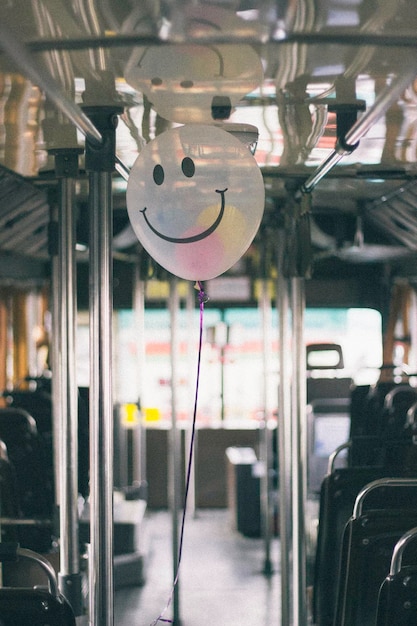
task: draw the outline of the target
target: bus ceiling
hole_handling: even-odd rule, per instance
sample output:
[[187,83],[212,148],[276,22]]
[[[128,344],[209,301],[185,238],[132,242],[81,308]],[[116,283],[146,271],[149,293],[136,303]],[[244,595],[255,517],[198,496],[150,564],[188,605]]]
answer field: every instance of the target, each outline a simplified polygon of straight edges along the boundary
[[[252,125],[258,130],[255,157],[263,176],[266,196],[264,216],[257,237],[239,265],[228,272],[253,278],[276,275],[279,231],[287,237],[302,202],[309,219],[309,236],[299,255],[311,254],[311,263],[301,263],[311,281],[311,303],[340,299],[340,304],[377,305],[382,293],[372,285],[403,277],[413,284],[417,245],[417,191],[415,157],[417,110],[414,12],[409,2],[386,0],[341,4],[334,0],[316,3],[306,11],[307,3],[280,2],[168,3],[156,8],[144,2],[133,9],[130,2],[82,3],[49,2],[31,3],[15,0],[3,4],[0,31],[0,137],[1,215],[0,253],[45,263],[51,253],[51,224],[56,219],[57,179],[69,174],[58,170],[56,156],[63,150],[79,150],[76,175],[77,260],[85,263],[88,244],[88,186],[85,173],[84,142],[99,145],[104,139],[84,107],[119,106],[116,140],[116,165],[113,177],[113,248],[116,259],[130,266],[140,263],[143,271],[158,277],[164,274],[149,260],[134,235],[126,211],[126,179],[142,147],[160,132],[178,124],[177,118],[165,119],[153,101],[155,94],[168,99],[161,108],[170,118],[172,93],[186,92],[189,121],[207,120],[207,91],[213,123],[235,127]],[[258,85],[242,71],[235,58],[250,49],[262,69]],[[203,56],[206,69],[194,67],[187,56],[194,48]],[[218,72],[212,77],[208,51],[215,54]],[[160,77],[152,75],[152,54],[162,68]],[[323,286],[330,280],[339,282],[339,295]],[[239,95],[234,98],[224,97],[226,83]],[[355,278],[359,275],[367,288],[359,288]],[[27,263],[29,278],[34,265]],[[226,74],[234,68],[233,80]]]

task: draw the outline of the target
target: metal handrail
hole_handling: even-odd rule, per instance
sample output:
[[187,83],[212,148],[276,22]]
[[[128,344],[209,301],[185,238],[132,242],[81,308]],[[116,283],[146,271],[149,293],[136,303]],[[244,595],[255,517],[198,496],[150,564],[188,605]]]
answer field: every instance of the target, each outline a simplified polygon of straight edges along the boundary
[[389,575],[392,576],[399,574],[402,567],[402,560],[405,549],[409,543],[417,537],[417,526],[408,531],[399,539],[394,548],[391,560],[390,570]]
[[337,447],[330,455],[328,461],[327,471],[327,475],[331,474],[334,468],[334,464],[338,455],[339,455],[343,450],[348,449],[351,447],[351,442],[350,440],[346,442]]
[[308,179],[303,185],[301,189],[302,193],[310,193],[328,172],[346,155],[352,152],[356,147],[359,141],[370,129],[383,114],[396,102],[398,98],[416,77],[417,71],[416,63],[412,63],[411,66],[403,75],[397,76],[395,80],[383,90],[375,100],[374,104],[363,114],[346,134],[342,146],[339,141],[334,150]]
[[17,547],[16,552],[17,556],[29,559],[38,563],[47,575],[49,583],[49,589],[51,594],[56,598],[60,597],[57,578],[55,571],[52,565],[46,558],[39,554],[29,549],[25,548]]
[[361,490],[357,496],[353,510],[353,518],[356,519],[362,515],[364,500],[371,491],[381,487],[409,487],[413,486],[417,487],[417,478],[381,478],[365,485]]

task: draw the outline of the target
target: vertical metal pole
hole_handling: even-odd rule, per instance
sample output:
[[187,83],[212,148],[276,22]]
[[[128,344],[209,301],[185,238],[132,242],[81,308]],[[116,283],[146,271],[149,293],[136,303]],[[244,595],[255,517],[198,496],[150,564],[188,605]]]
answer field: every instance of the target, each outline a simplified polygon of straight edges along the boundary
[[90,560],[90,625],[95,626],[113,626],[114,615],[113,556],[113,405],[112,382],[112,296],[113,289],[112,254],[112,174],[114,167],[115,130],[117,123],[117,113],[122,110],[118,107],[86,107],[90,115],[102,132],[104,139],[102,147],[86,142],[86,168],[89,174],[90,244],[90,282],[89,286],[90,316],[89,324],[90,328],[90,541],[91,545]]
[[263,402],[264,418],[261,426],[260,457],[263,464],[264,470],[261,477],[261,514],[265,553],[264,564],[264,573],[269,576],[272,572],[271,549],[271,514],[270,491],[271,459],[271,433],[268,427],[268,381],[270,370],[271,322],[271,304],[268,289],[268,280],[264,278],[261,282],[261,293],[260,304],[262,320],[262,341],[263,349],[262,353],[263,361]]
[[279,461],[280,529],[281,561],[281,626],[288,626],[292,623],[291,598],[291,566],[292,522],[291,512],[292,492],[291,457],[292,438],[291,434],[292,426],[291,403],[291,370],[292,366],[291,351],[289,296],[289,281],[282,275],[282,264],[278,269],[277,292],[277,304],[279,319],[279,356],[280,374],[278,394],[278,425],[277,429]]
[[106,172],[91,172],[90,177],[90,268],[90,490],[90,540],[91,544],[90,591],[90,622],[92,626],[113,626],[113,434],[112,429],[113,417],[112,394],[112,327],[111,323],[112,301],[111,285],[112,281],[111,242],[112,223],[111,202],[111,176]]
[[141,279],[139,269],[139,264],[136,264],[135,269],[134,309],[135,315],[135,326],[137,333],[137,346],[138,356],[137,360],[138,366],[138,375],[139,379],[138,384],[139,395],[138,399],[139,419],[139,423],[135,431],[136,435],[135,440],[136,444],[135,449],[135,457],[139,460],[135,464],[134,479],[140,482],[146,480],[146,432],[142,418],[141,405],[143,398],[143,379],[145,367],[145,283]]
[[[170,299],[169,306],[171,327],[170,330],[171,337],[170,341],[171,369],[171,399],[172,421],[170,433],[169,450],[169,499],[172,516],[172,545],[173,567],[173,577],[176,581],[178,572],[177,572],[179,548],[179,504],[181,485],[180,486],[181,468],[181,448],[180,433],[177,426],[177,399],[178,377],[177,365],[179,350],[178,323],[179,304],[178,285],[177,279],[173,277],[170,284]],[[180,622],[179,595],[179,584],[178,580],[173,589],[173,622],[177,626]]]
[[[59,280],[58,237],[58,227],[59,213],[58,206],[51,207],[49,242],[49,251],[51,258],[51,270],[52,274],[51,295],[52,317],[52,343],[51,366],[52,372],[59,372],[60,350],[60,300],[57,287]],[[53,433],[54,431],[53,446],[54,472],[55,480],[55,497],[57,505],[59,505],[60,499],[61,469],[60,456],[61,420],[60,419],[60,398],[61,396],[59,375],[52,380]]]
[[292,496],[293,530],[293,587],[294,609],[294,625],[302,625],[307,624],[306,589],[306,559],[305,536],[305,520],[306,464],[306,372],[304,337],[305,282],[303,278],[292,278],[291,282],[292,322],[293,330],[292,334],[293,372],[292,402],[293,406],[292,415],[292,473],[293,477]]
[[[193,454],[187,507],[192,515],[195,517],[197,512],[196,472],[196,459],[198,451],[198,431],[196,430],[194,438],[194,445],[195,453]],[[186,302],[187,318],[188,328],[193,328],[195,317],[195,289],[192,283],[189,283]],[[188,351],[189,375],[189,380],[193,382],[195,375],[195,360],[190,358],[193,354],[194,336],[190,333],[188,336]],[[186,431],[186,450],[190,451],[192,431],[190,427]],[[193,406],[190,403],[190,415],[192,415]],[[185,463],[185,474],[187,469],[187,457]],[[191,399],[194,394],[190,394]]]
[[60,209],[58,224],[58,254],[56,282],[54,286],[57,293],[57,331],[59,346],[56,367],[57,403],[59,430],[60,473],[59,478],[60,544],[60,565],[59,580],[60,590],[70,603],[76,616],[83,614],[82,590],[79,557],[78,524],[78,401],[75,358],[76,348],[76,281],[75,244],[76,240],[74,210],[74,177],[78,171],[78,157],[79,149],[63,149],[55,151],[56,173],[59,179]]

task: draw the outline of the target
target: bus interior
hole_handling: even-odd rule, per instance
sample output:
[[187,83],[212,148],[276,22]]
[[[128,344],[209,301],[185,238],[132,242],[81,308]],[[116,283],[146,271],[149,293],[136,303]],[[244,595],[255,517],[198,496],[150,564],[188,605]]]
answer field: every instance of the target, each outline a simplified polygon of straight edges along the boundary
[[[203,534],[211,513],[243,553],[258,545],[264,564],[260,575],[274,592],[274,609],[265,617],[265,597],[250,593],[247,580],[241,584],[258,617],[229,606],[227,624],[254,626],[261,622],[283,626],[406,626],[417,622],[417,84],[417,14],[410,0],[0,0],[0,624],[126,626],[147,621],[150,608],[157,623],[195,624],[180,607],[182,541],[201,510]],[[153,586],[145,537],[154,528],[168,543],[162,560],[173,577],[160,606],[142,606],[140,593]],[[197,618],[200,624],[212,624],[221,600],[215,596]],[[166,182],[171,185],[161,201],[159,224],[149,204]],[[205,539],[190,528],[194,557],[208,551]],[[195,224],[180,230],[196,206],[202,209]],[[122,607],[138,597],[135,615]],[[206,576],[215,581],[221,559]],[[168,182],[178,164],[183,177]],[[205,166],[197,184],[196,163]],[[162,514],[169,523],[157,531]]]

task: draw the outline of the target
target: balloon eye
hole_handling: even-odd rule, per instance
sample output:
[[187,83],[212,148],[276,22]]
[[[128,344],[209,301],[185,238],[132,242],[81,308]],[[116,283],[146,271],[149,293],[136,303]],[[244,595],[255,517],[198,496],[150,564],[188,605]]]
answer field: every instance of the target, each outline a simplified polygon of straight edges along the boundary
[[157,185],[161,185],[164,181],[164,172],[163,167],[159,164],[157,164],[154,168],[153,173],[153,177],[154,181]]
[[182,161],[181,167],[182,171],[185,176],[190,178],[194,175],[195,171],[195,165],[193,161],[190,157],[185,157]]

